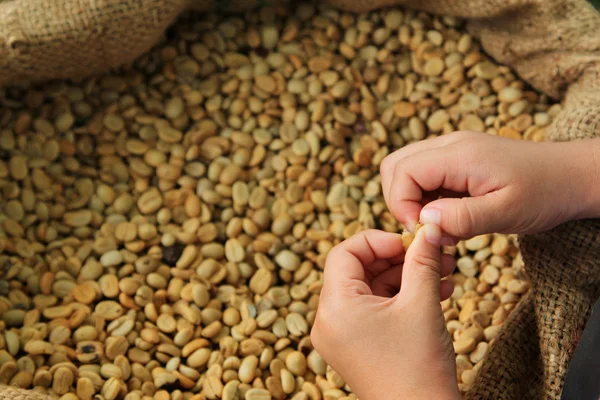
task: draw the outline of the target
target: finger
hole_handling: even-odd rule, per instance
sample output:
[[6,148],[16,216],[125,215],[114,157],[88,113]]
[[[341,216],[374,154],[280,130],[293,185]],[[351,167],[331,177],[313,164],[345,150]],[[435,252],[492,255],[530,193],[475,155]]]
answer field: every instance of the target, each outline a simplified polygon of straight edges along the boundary
[[424,192],[431,192],[442,187],[456,191],[467,191],[465,174],[458,166],[458,154],[455,149],[447,148],[420,153],[407,158],[396,164],[391,185],[388,206],[392,214],[411,231],[419,220],[419,215],[423,207],[422,203]]
[[448,276],[454,272],[456,266],[456,262],[455,258],[451,255],[447,254],[442,254],[441,259],[441,267],[440,274],[442,278]]
[[440,283],[440,300],[443,301],[451,297],[453,293],[454,289],[454,283],[449,280],[445,280]]
[[403,267],[402,286],[399,298],[415,300],[423,303],[436,304],[441,301],[440,288],[440,283],[442,275],[442,256],[440,248],[441,236],[441,229],[435,225],[428,224],[423,226],[417,233],[416,237],[407,251]]
[[445,198],[459,198],[468,197],[470,196],[468,192],[456,192],[442,188],[440,188],[439,193],[440,193],[440,197]]
[[[395,265],[390,268],[386,269],[372,279],[371,284],[371,288],[373,295],[385,297],[392,297],[397,294],[400,289],[402,280],[402,265]],[[454,257],[448,254],[443,254],[441,258],[441,272],[440,270],[441,277],[449,276],[454,271],[456,264]],[[384,260],[380,260],[375,262],[384,261]]]
[[440,197],[440,191],[438,190],[433,190],[435,191],[427,192],[423,192],[422,195],[422,199],[420,202],[422,206],[424,206],[431,202],[439,199]]
[[419,219],[422,224],[435,224],[440,226],[444,232],[459,238],[466,238],[490,232],[503,232],[507,220],[507,216],[504,210],[505,199],[507,195],[506,188],[501,190],[489,193],[483,196],[458,199],[439,199],[427,205],[421,210]]
[[388,259],[378,259],[371,264],[367,266],[363,266],[364,268],[367,283],[371,280],[377,276],[390,268],[391,264]]
[[382,162],[380,166],[380,171],[382,182],[383,195],[386,203],[389,203],[389,198],[390,186],[392,181],[394,169],[396,164],[403,159],[412,155],[428,150],[440,148],[464,139],[473,133],[467,132],[456,132],[451,134],[442,136],[432,139],[423,140],[401,148],[387,156]]
[[387,260],[390,264],[391,265],[398,265],[403,263],[404,262],[405,254],[403,251],[402,253]]
[[394,266],[383,272],[372,280],[371,287],[373,295],[384,297],[391,297],[395,296],[398,292],[400,288],[401,284],[402,270],[402,266]]
[[324,285],[321,299],[340,294],[371,294],[371,290],[365,282],[367,276],[365,270],[378,259],[388,259],[397,257],[404,252],[400,235],[376,230],[366,230],[355,235],[336,246],[329,252],[326,262],[324,273]]
[[441,243],[444,246],[453,246],[457,245],[460,240],[461,239],[455,236],[451,235],[450,235],[444,232],[443,231]]

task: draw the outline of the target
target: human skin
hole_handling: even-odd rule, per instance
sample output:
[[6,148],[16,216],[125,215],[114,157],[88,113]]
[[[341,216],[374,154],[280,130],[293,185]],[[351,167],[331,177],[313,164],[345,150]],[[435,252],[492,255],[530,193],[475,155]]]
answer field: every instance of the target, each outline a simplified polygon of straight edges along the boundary
[[547,230],[569,220],[600,217],[600,139],[595,139],[558,143],[538,143],[514,140],[473,132],[458,132],[407,146],[386,157],[381,164],[382,187],[386,202],[393,215],[410,230],[417,222],[438,224],[447,235],[443,241],[448,242],[450,237],[462,239],[485,233],[535,233]]
[[391,213],[411,231],[418,222],[425,224],[405,255],[398,235],[375,231],[361,232],[332,249],[326,262],[324,283],[319,308],[311,336],[313,344],[326,361],[341,375],[361,399],[460,399],[456,383],[456,373],[452,344],[444,323],[439,302],[452,294],[451,283],[440,279],[450,273],[454,264],[439,253],[439,245],[489,232],[530,233],[544,231],[569,220],[600,217],[600,139],[563,143],[536,143],[516,141],[473,132],[459,132],[407,146],[388,156],[381,165],[383,193]]
[[456,378],[456,368],[452,343],[439,302],[452,294],[452,282],[440,280],[451,272],[455,264],[450,256],[442,255],[440,249],[441,229],[433,225],[425,225],[418,232],[408,251],[404,253],[401,235],[373,230],[363,231],[333,248],[328,255],[319,307],[311,335],[311,340],[316,350],[342,377],[361,400],[434,399],[460,399]]

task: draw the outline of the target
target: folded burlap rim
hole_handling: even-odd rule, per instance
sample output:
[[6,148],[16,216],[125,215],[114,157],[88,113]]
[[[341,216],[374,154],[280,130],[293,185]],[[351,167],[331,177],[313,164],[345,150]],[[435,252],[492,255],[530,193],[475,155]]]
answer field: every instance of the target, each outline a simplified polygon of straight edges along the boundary
[[[532,281],[532,288],[509,318],[485,360],[473,389],[465,397],[471,399],[559,399],[571,355],[595,301],[600,295],[600,221],[573,221],[544,234],[521,237],[520,242],[526,269]],[[563,99],[563,110],[547,131],[550,140],[561,141],[600,137],[600,15],[584,0],[329,0],[330,4],[351,11],[365,11],[385,6],[402,5],[442,15],[450,15],[468,19],[468,30],[480,40],[484,49],[499,62],[511,67],[534,87],[552,97]],[[237,0],[217,1],[153,0],[70,0],[66,6],[64,0],[10,0],[0,4],[0,84],[83,77],[128,63],[154,45],[179,14],[190,7],[200,10],[218,9],[237,11],[269,3],[285,3],[281,1]],[[0,399],[42,400],[37,392],[26,392],[0,388]]]

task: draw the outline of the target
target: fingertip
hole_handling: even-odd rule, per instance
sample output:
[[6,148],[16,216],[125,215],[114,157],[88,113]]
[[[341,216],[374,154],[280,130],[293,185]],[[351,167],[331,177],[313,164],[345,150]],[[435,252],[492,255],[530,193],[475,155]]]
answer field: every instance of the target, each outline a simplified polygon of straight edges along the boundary
[[403,224],[406,230],[410,232],[414,232],[415,228],[418,223],[419,222],[414,220],[414,219],[410,219],[403,223]]
[[413,232],[419,221],[419,216],[422,206],[419,202],[410,200],[400,200],[394,201],[394,197],[391,197],[388,204],[390,213],[404,226],[406,230]]
[[441,240],[441,229],[435,225],[424,225],[417,232],[416,236],[407,251],[403,271],[403,285],[401,291],[409,298],[420,298],[426,301],[438,301],[440,294],[440,279],[442,275],[442,258],[440,242]]
[[439,209],[425,206],[420,212],[419,219],[422,224],[428,224],[441,225],[441,212]]
[[440,228],[438,225],[430,224],[425,224],[419,231],[419,232],[423,231],[423,233],[427,242],[435,246],[441,246],[442,238],[442,233]]

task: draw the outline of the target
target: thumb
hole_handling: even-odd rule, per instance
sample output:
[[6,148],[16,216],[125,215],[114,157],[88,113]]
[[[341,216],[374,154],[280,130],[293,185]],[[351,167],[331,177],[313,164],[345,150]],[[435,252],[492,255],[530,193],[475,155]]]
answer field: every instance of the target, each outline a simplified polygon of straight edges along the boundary
[[442,256],[440,247],[442,236],[441,228],[433,224],[428,224],[421,227],[418,231],[415,238],[406,253],[403,267],[402,282],[400,297],[407,297],[412,299],[421,298],[433,304],[439,304],[441,298],[440,294],[441,276],[441,262]]
[[445,198],[433,201],[425,206],[420,213],[420,222],[423,224],[433,224],[437,225],[445,232],[450,235],[460,238],[469,238],[478,235],[491,232],[501,232],[507,216],[501,211],[503,207],[499,192],[491,192],[482,196],[476,197],[454,198]]

